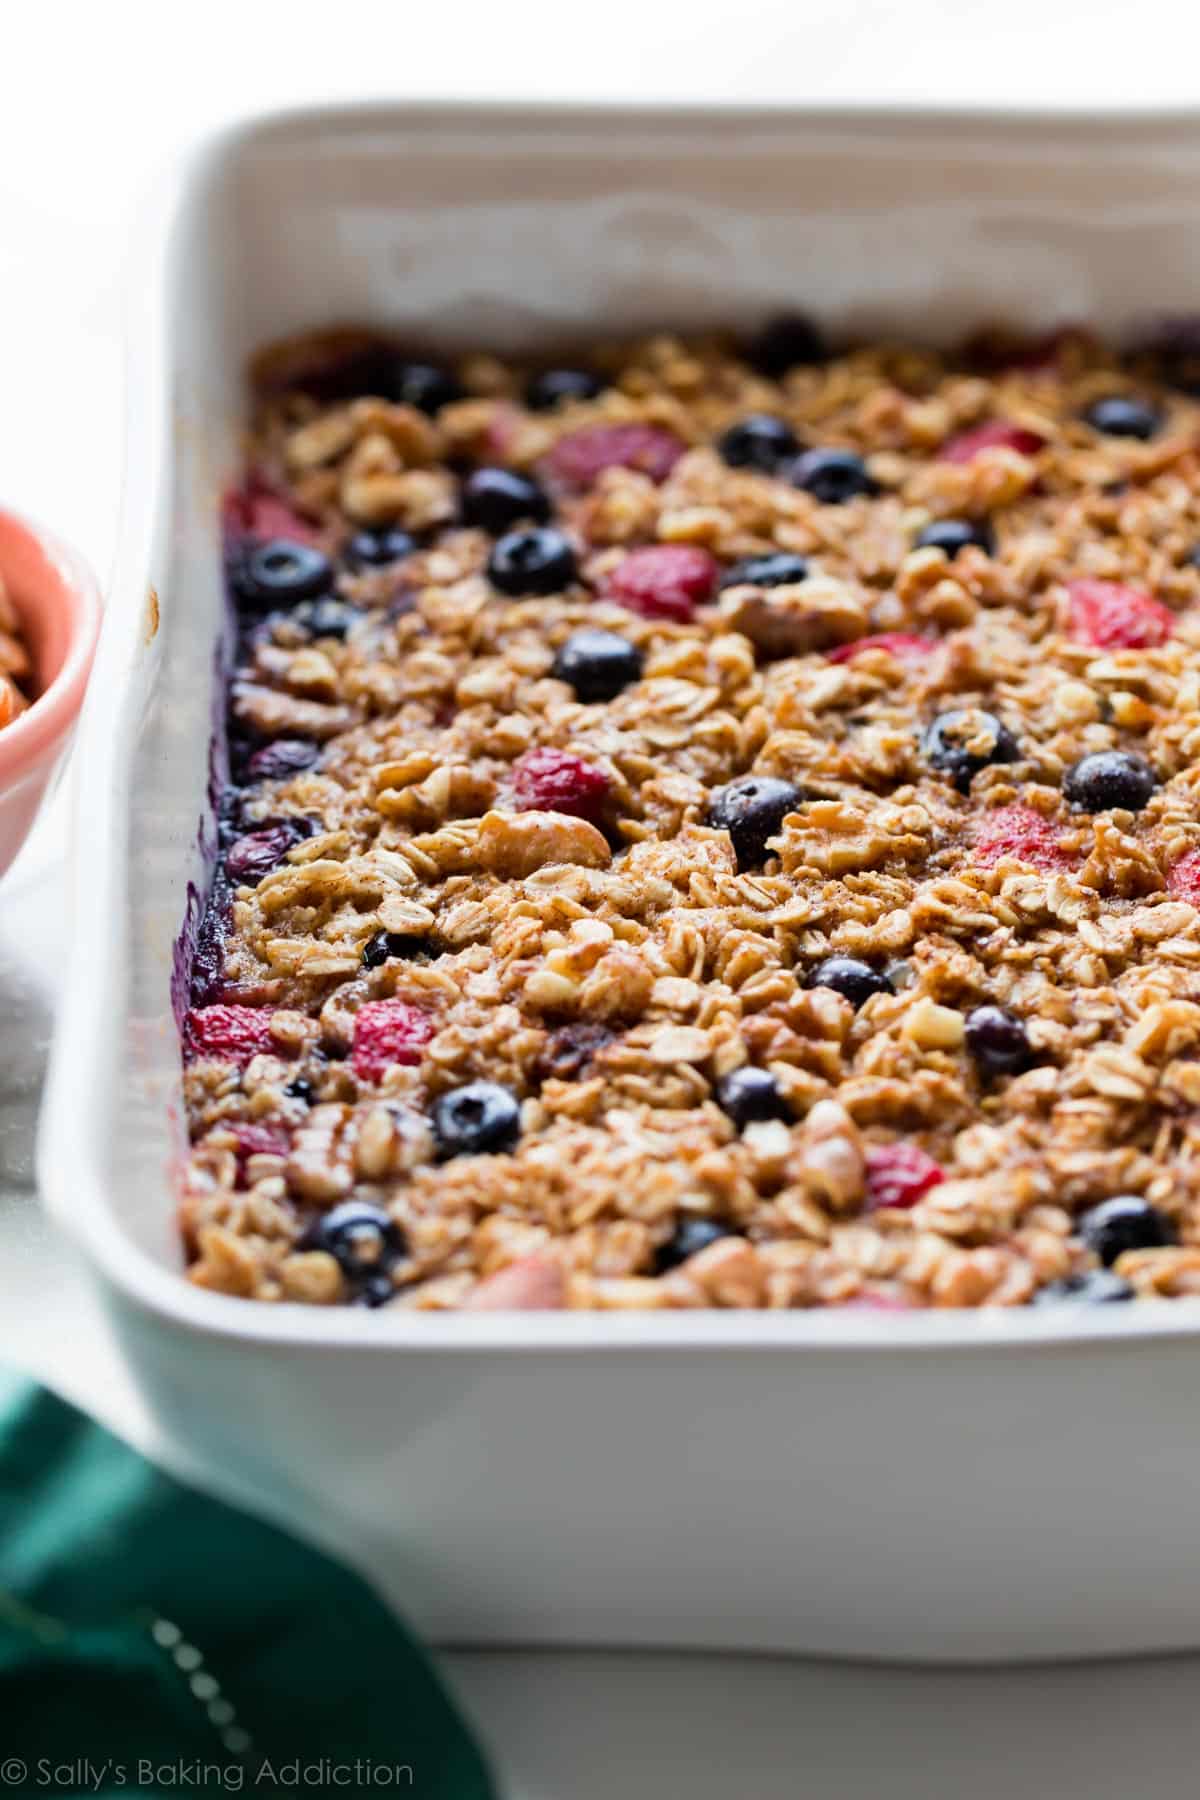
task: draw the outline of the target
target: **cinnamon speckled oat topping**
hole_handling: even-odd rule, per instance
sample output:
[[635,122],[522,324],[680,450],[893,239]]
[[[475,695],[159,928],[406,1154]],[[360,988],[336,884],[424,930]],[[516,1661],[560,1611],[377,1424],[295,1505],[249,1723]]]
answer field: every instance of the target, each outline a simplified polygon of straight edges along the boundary
[[260,357],[246,476],[226,504],[227,555],[241,622],[221,863],[199,939],[184,1039],[191,1139],[180,1210],[192,1281],[247,1298],[424,1309],[1074,1305],[1200,1293],[1200,404],[1150,355],[1122,359],[1076,331],[1030,346],[991,339],[950,357],[881,345],[825,356],[811,331],[779,329],[755,346],[655,338],[549,372],[480,356],[440,369],[359,332],[322,333]]

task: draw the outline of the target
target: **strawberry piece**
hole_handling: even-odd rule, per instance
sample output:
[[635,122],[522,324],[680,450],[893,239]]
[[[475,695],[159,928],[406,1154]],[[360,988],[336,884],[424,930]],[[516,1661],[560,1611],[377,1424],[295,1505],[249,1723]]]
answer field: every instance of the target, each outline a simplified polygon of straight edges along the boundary
[[605,772],[574,754],[550,747],[527,751],[513,766],[513,793],[519,810],[554,811],[595,821],[602,811],[610,786],[609,777]]
[[871,1289],[865,1289],[852,1298],[841,1303],[839,1310],[856,1310],[882,1312],[897,1312],[913,1310],[912,1302],[899,1295]]
[[1075,640],[1105,649],[1159,647],[1169,639],[1174,630],[1174,616],[1167,608],[1142,590],[1116,582],[1094,579],[1079,579],[1068,584],[1071,635]]
[[1170,869],[1167,876],[1167,889],[1173,897],[1186,901],[1200,909],[1200,849],[1195,849],[1184,854]]
[[939,460],[957,463],[969,463],[982,451],[995,448],[1007,448],[1026,456],[1031,455],[1041,448],[1045,440],[1037,432],[1003,421],[993,421],[952,437],[943,444],[939,453]]
[[984,814],[975,828],[974,855],[976,861],[990,867],[1006,857],[1011,857],[1044,871],[1062,870],[1072,867],[1075,858],[1058,843],[1059,826],[1030,807],[1017,803]]
[[475,1286],[462,1304],[463,1310],[484,1311],[513,1310],[559,1310],[566,1306],[566,1280],[561,1263],[549,1255],[534,1253],[522,1258],[487,1277]]
[[227,490],[222,500],[222,520],[226,538],[234,545],[247,537],[262,542],[280,538],[318,546],[321,540],[318,529],[268,486],[261,476],[251,472],[241,486]]
[[900,660],[913,661],[924,659],[937,647],[935,639],[895,632],[871,635],[838,646],[827,652],[827,660],[836,663],[848,662],[868,650],[879,650]]
[[612,599],[646,617],[663,618],[685,623],[691,619],[696,607],[712,597],[720,567],[709,552],[699,547],[686,545],[652,545],[635,550],[628,554],[608,578],[601,597]]
[[186,1014],[183,1037],[186,1059],[207,1058],[225,1060],[244,1067],[257,1054],[270,1053],[274,1048],[271,1032],[271,1015],[269,1011],[234,1004],[215,1004],[191,1009]]
[[917,1145],[903,1142],[893,1144],[868,1148],[866,1155],[867,1171],[868,1207],[872,1211],[884,1207],[909,1208],[916,1204],[931,1188],[945,1180],[944,1170]]
[[257,1154],[285,1155],[290,1147],[291,1137],[287,1126],[280,1122],[265,1121],[261,1122],[235,1122],[227,1127],[236,1139],[239,1157],[247,1157]]
[[291,1135],[287,1127],[279,1122],[235,1122],[226,1127],[236,1139],[237,1173],[238,1188],[245,1186],[247,1178],[247,1163],[252,1156],[262,1154],[286,1157],[291,1147]]
[[498,404],[484,434],[484,448],[486,453],[494,462],[501,463],[507,460],[515,440],[520,421],[520,415],[514,407],[508,404]]
[[648,424],[631,423],[586,427],[563,436],[551,449],[546,459],[546,468],[551,477],[564,486],[576,490],[586,490],[606,468],[625,467],[646,474],[655,483],[663,481],[686,450],[686,446],[675,434],[664,428]]
[[420,1062],[422,1049],[434,1036],[434,1024],[427,1013],[402,999],[391,998],[367,1003],[360,1006],[354,1018],[352,1061],[356,1076],[365,1081],[379,1080],[392,1065],[414,1066]]

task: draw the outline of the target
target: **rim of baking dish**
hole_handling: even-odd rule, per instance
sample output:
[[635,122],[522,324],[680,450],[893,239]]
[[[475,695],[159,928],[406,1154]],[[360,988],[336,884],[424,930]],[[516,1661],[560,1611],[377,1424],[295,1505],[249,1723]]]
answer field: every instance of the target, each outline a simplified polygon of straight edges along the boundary
[[257,145],[421,126],[611,132],[614,123],[652,133],[697,127],[782,132],[804,126],[859,135],[934,132],[951,142],[966,135],[1022,133],[1034,157],[1056,136],[1081,141],[1098,132],[1107,155],[1146,139],[1167,151],[1176,132],[1200,148],[1200,108],[947,108],[909,103],[806,106],[772,103],[478,101],[451,99],[288,108],[242,119],[210,136],[171,167],[149,212],[128,315],[126,461],[118,545],[91,689],[79,725],[78,790],[70,880],[74,922],[70,958],[38,1133],[39,1186],[49,1211],[120,1298],[179,1330],[251,1345],[373,1351],[500,1352],[763,1351],[935,1353],[1086,1351],[1101,1342],[1191,1337],[1200,1331],[1200,1298],[1073,1310],[1071,1306],[873,1313],[855,1307],[782,1311],[434,1313],[268,1304],[204,1292],[130,1240],[110,1195],[104,1168],[100,1098],[91,1075],[103,1056],[104,988],[114,977],[113,935],[107,925],[125,906],[121,821],[132,736],[126,708],[115,731],[103,697],[128,691],[142,638],[167,440],[165,261],[172,228],[192,195],[228,160]]

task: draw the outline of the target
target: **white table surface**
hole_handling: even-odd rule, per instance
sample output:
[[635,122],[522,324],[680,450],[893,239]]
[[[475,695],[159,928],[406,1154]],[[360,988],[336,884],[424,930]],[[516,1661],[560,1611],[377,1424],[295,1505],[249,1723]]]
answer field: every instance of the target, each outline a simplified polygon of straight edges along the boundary
[[[142,193],[168,157],[194,134],[248,109],[327,98],[437,94],[948,101],[964,104],[1187,105],[1197,97],[1195,10],[1177,0],[1064,1],[924,0],[742,0],[736,9],[715,0],[605,0],[602,6],[460,0],[456,7],[422,8],[365,0],[339,10],[280,0],[214,0],[191,10],[119,0],[94,8],[45,0],[6,24],[0,112],[0,496],[51,521],[105,570],[113,547],[120,463],[122,294],[132,278],[126,246]],[[750,1658],[512,1651],[452,1655],[451,1675],[495,1755],[511,1800],[806,1795],[807,1800],[1053,1797],[1057,1800],[1173,1800],[1193,1791],[1200,1727],[1194,1696],[1200,1659],[986,1672],[898,1670]],[[65,832],[60,808],[48,814],[0,892],[0,1355],[72,1393],[103,1391],[109,1416],[133,1420],[138,1405],[81,1276],[40,1215],[31,1187],[31,1136],[64,929],[60,885]]]

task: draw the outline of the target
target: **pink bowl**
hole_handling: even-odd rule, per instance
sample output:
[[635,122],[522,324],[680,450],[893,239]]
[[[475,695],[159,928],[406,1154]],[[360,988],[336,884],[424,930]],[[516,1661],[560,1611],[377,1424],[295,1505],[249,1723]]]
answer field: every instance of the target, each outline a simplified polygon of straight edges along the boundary
[[94,652],[100,621],[100,597],[96,580],[82,558],[55,537],[12,513],[0,511],[0,577],[20,615],[35,667],[38,698],[15,721],[0,730],[0,876],[7,869],[25,839],[81,707]]

